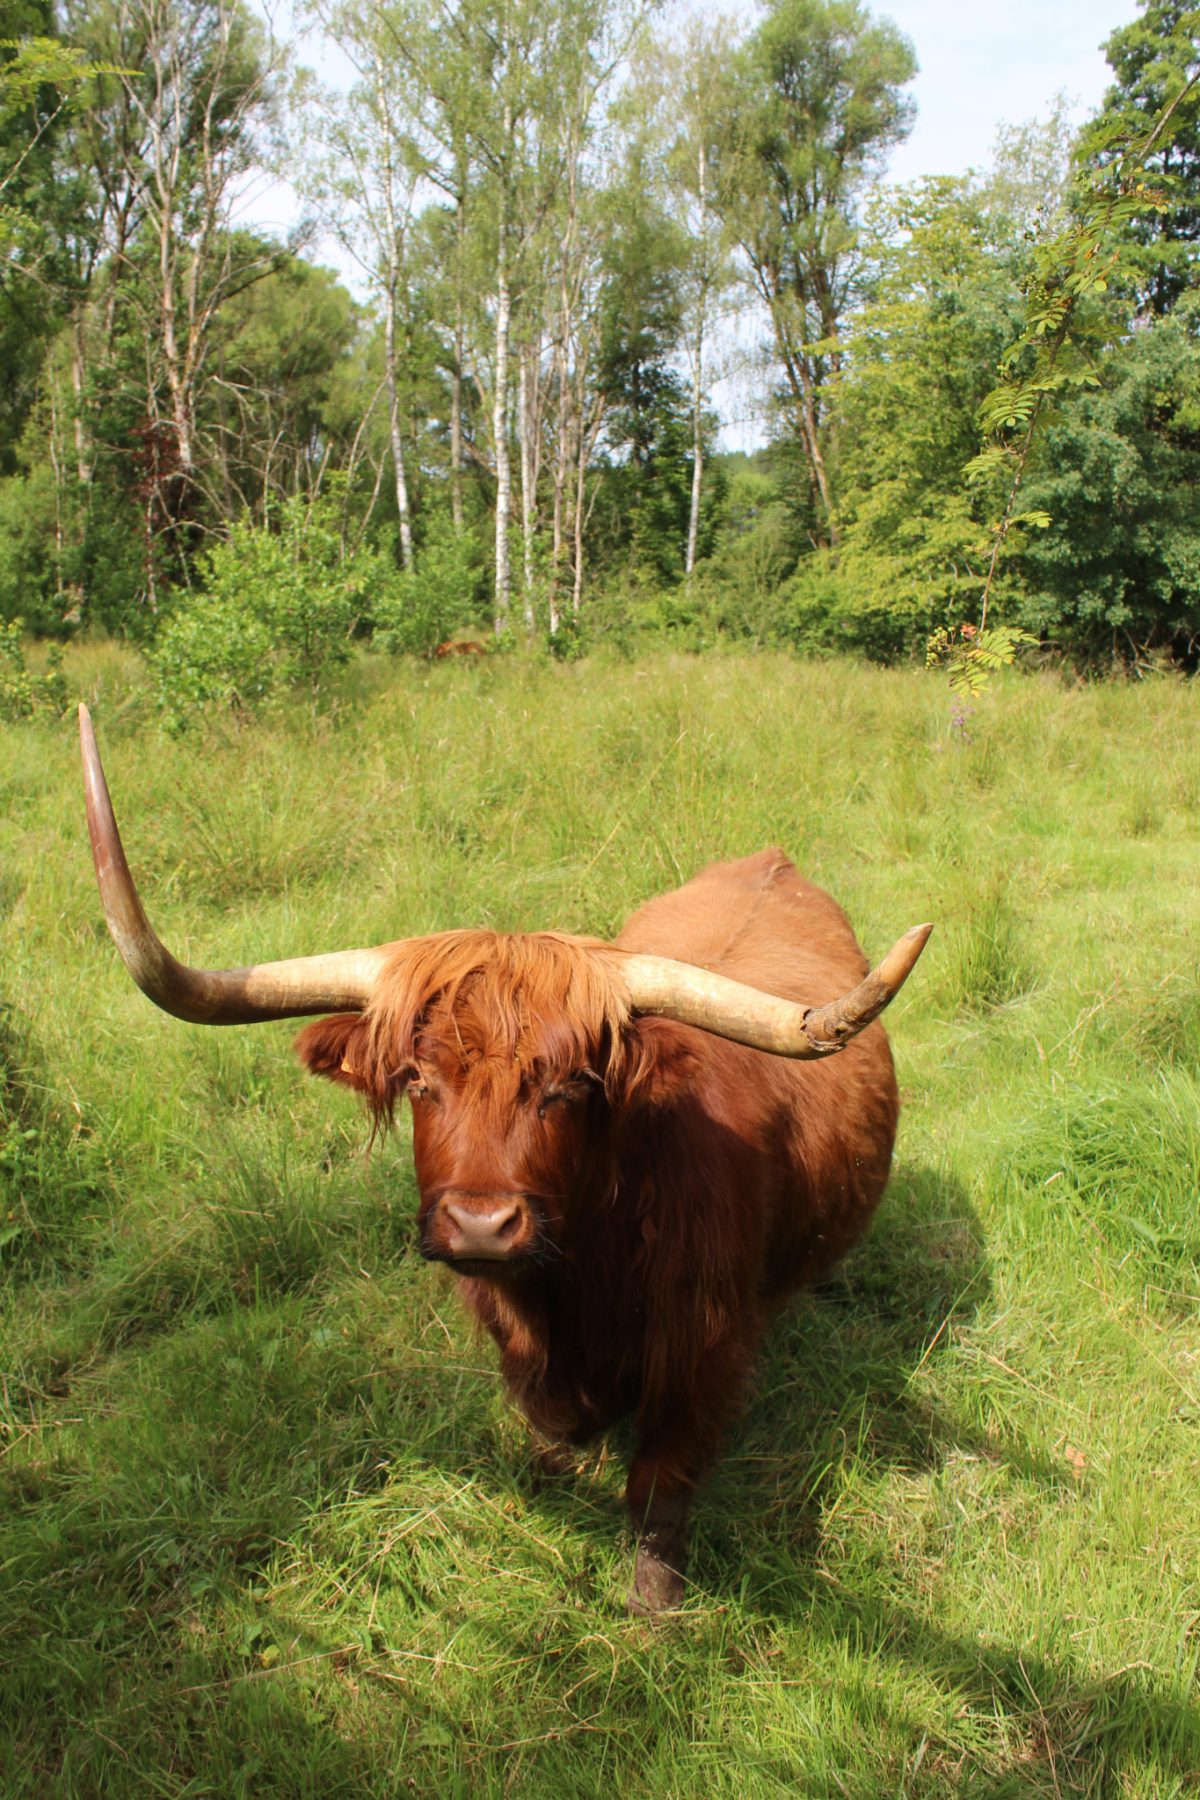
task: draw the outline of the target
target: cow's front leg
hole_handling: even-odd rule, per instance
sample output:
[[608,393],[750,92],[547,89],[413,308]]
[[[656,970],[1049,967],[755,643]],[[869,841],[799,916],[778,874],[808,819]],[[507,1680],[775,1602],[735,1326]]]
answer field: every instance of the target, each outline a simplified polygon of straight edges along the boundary
[[687,1550],[687,1526],[693,1484],[681,1481],[669,1465],[664,1465],[652,1452],[636,1454],[630,1467],[626,1498],[637,1546],[634,1576],[628,1600],[629,1611],[639,1614],[653,1614],[678,1608],[683,1600]]
[[638,1433],[625,1495],[638,1545],[634,1577],[628,1603],[631,1612],[649,1614],[674,1609],[682,1603],[686,1570],[689,1510],[694,1491],[717,1456],[725,1426],[744,1389],[752,1363],[748,1340],[730,1335],[709,1346],[692,1369],[676,1370],[668,1398],[643,1403],[638,1419]]

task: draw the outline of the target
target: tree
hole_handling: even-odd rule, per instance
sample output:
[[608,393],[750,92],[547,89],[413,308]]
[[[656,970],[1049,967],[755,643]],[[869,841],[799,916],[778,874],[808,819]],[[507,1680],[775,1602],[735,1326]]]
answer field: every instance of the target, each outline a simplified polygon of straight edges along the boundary
[[0,469],[11,473],[13,449],[35,395],[38,365],[62,317],[63,246],[78,199],[78,179],[60,165],[59,144],[73,108],[100,69],[78,48],[53,37],[53,12],[46,0],[19,0],[5,11],[5,30],[14,36],[0,46],[0,261],[4,277],[0,287]]
[[1019,567],[1029,594],[1021,608],[1022,622],[1088,660],[1137,661],[1149,648],[1173,645],[1179,654],[1194,656],[1200,637],[1200,292],[1185,293],[1169,313],[1136,331],[1102,360],[1098,385],[1075,393],[1047,421],[1022,493],[1022,507],[1047,514],[1048,527],[1030,534],[1021,551]]
[[384,321],[384,369],[401,561],[405,570],[413,566],[412,508],[405,464],[405,422],[402,418],[400,365],[410,335],[407,299],[411,286],[410,252],[415,195],[422,174],[422,158],[405,116],[404,89],[409,68],[394,57],[392,30],[385,8],[372,0],[353,0],[317,12],[357,71],[358,79],[349,97],[324,98],[318,114],[321,156],[307,159],[306,186],[318,202],[325,225],[360,266],[382,302]]
[[246,512],[261,522],[285,500],[307,494],[318,486],[329,462],[346,470],[355,429],[339,390],[349,366],[359,384],[368,380],[367,371],[349,361],[359,333],[361,310],[332,272],[290,256],[262,281],[245,289],[220,310],[208,359],[201,425],[213,464],[208,484],[217,491],[221,519],[231,520]]
[[690,373],[692,465],[684,569],[689,577],[695,567],[699,538],[705,455],[708,360],[715,311],[732,278],[727,233],[716,208],[715,176],[720,130],[728,103],[728,73],[734,45],[733,29],[728,19],[688,19],[678,43],[664,33],[651,46],[636,103],[653,116],[659,145],[660,177],[667,211],[680,227],[675,252],[678,264],[681,333]]
[[[84,345],[92,337],[101,387],[110,387],[122,358],[120,339],[134,333],[142,351],[140,378],[126,361],[125,375],[142,389],[132,478],[141,511],[146,592],[152,611],[157,603],[163,554],[167,572],[183,578],[199,519],[219,498],[208,490],[209,462],[198,437],[200,400],[216,319],[232,298],[272,271],[281,251],[258,236],[235,230],[235,215],[246,180],[264,153],[266,135],[274,123],[283,52],[240,0],[69,0],[67,18],[85,50],[119,66],[122,73],[97,83],[74,150],[76,165],[90,171],[92,206],[79,266],[85,271],[75,307],[75,379],[79,407],[84,407]],[[87,319],[97,275],[104,287],[99,326]],[[81,446],[80,483],[90,480],[90,450]]]
[[965,489],[961,470],[978,446],[977,409],[990,385],[997,359],[1012,335],[1019,308],[1020,233],[993,205],[985,185],[972,178],[936,177],[894,191],[868,209],[874,241],[864,247],[863,301],[845,337],[845,364],[834,413],[841,526],[835,583],[828,567],[811,568],[802,583],[837,595],[835,642],[892,657],[922,643],[935,624],[961,615],[982,587],[986,532],[978,498]]
[[874,22],[857,0],[777,0],[738,58],[718,164],[717,204],[744,256],[750,280],[770,319],[776,355],[782,368],[795,430],[804,450],[827,541],[838,541],[837,508],[827,465],[824,429],[829,382],[841,365],[840,333],[859,269],[857,208],[886,151],[908,133],[914,108],[901,92],[917,71],[910,43],[888,22]]
[[[1140,17],[1111,34],[1103,48],[1116,79],[1100,110],[1081,135],[1080,158],[1082,165],[1102,168],[1122,152],[1121,144],[1147,134],[1156,120],[1185,87],[1200,61],[1200,8],[1185,7],[1176,0],[1141,0]],[[1196,253],[1200,235],[1200,86],[1184,96],[1159,147],[1146,159],[1147,172],[1168,202],[1161,212],[1147,213],[1134,222],[1122,260],[1131,275],[1137,307],[1157,317],[1166,313],[1195,281]]]
[[628,556],[658,577],[674,580],[683,572],[686,551],[690,481],[687,401],[675,361],[683,333],[682,276],[689,248],[686,231],[667,212],[645,136],[632,142],[620,182],[612,184],[605,198],[604,274],[599,299],[600,333],[595,380],[605,400],[604,444],[616,465],[607,478],[607,524],[604,532],[610,563],[614,552]]

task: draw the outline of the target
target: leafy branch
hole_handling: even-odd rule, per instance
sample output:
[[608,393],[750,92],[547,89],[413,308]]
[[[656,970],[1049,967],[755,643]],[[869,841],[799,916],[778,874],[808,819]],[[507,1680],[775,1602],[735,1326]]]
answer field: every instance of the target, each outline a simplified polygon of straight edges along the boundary
[[[3,198],[33,151],[52,129],[58,119],[91,80],[99,76],[138,73],[107,62],[89,62],[81,49],[47,37],[0,38],[0,52],[11,52],[8,60],[0,63],[0,121],[28,108],[35,112],[34,130],[12,163],[0,172],[0,255],[19,245],[25,220],[22,212]],[[56,89],[59,98],[53,109],[38,116],[37,103],[43,89]]]
[[[1026,318],[1019,334],[1000,359],[997,383],[981,404],[979,416],[984,442],[981,451],[966,464],[962,473],[970,484],[1009,472],[1007,498],[1001,518],[992,530],[992,548],[981,598],[979,623],[940,629],[928,639],[926,667],[945,666],[954,693],[974,697],[985,687],[996,669],[1012,664],[1022,643],[1034,642],[1030,634],[1012,626],[988,627],[988,610],[1001,555],[1014,529],[1046,529],[1052,521],[1044,511],[1016,512],[1016,504],[1046,402],[1074,387],[1100,384],[1077,320],[1080,306],[1089,296],[1103,293],[1121,252],[1109,246],[1113,232],[1148,213],[1167,211],[1167,196],[1147,179],[1146,160],[1162,143],[1173,115],[1200,79],[1198,68],[1164,109],[1149,133],[1135,137],[1118,125],[1099,138],[1096,146],[1113,157],[1077,198],[1071,224],[1037,246],[1024,285]],[[1075,358],[1063,357],[1069,346],[1078,350]]]

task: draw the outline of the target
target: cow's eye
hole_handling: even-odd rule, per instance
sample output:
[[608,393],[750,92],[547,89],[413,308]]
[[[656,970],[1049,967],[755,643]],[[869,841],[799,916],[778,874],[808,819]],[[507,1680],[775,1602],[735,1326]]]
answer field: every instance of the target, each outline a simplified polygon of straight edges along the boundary
[[577,1070],[565,1079],[548,1085],[542,1092],[538,1108],[539,1116],[544,1117],[551,1105],[576,1103],[585,1099],[595,1078],[589,1070]]

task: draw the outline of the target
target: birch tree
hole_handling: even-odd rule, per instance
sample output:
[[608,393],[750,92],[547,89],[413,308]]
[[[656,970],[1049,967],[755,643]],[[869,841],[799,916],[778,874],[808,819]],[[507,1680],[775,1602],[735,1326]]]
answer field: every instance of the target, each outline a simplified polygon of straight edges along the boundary
[[661,139],[661,176],[672,215],[684,225],[686,236],[682,273],[684,285],[684,341],[689,368],[692,439],[692,477],[684,568],[690,578],[696,563],[704,468],[704,416],[708,401],[708,353],[715,312],[732,278],[728,234],[717,207],[716,176],[720,135],[729,107],[729,73],[735,49],[735,26],[719,15],[707,19],[695,15],[684,22],[681,37],[663,35],[654,43],[646,65],[646,107],[652,107]]
[[381,306],[384,337],[384,375],[401,563],[406,570],[414,564],[412,510],[406,460],[400,374],[409,328],[408,298],[412,272],[411,245],[417,192],[424,164],[406,103],[409,70],[395,58],[393,27],[385,8],[369,0],[351,0],[350,4],[319,10],[319,17],[355,68],[358,79],[349,95],[324,95],[319,103],[321,153],[308,161],[303,182],[318,205],[323,224],[360,268]]
[[766,310],[798,440],[802,446],[825,540],[837,545],[837,512],[823,443],[828,383],[837,375],[841,357],[840,333],[858,270],[856,210],[866,185],[880,169],[885,152],[908,133],[914,108],[902,91],[917,71],[910,43],[888,21],[874,21],[858,0],[777,0],[737,58],[720,148],[717,203],[745,261],[749,281]]

